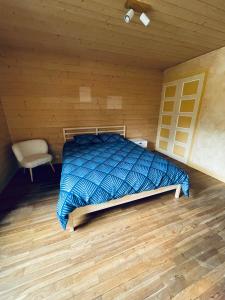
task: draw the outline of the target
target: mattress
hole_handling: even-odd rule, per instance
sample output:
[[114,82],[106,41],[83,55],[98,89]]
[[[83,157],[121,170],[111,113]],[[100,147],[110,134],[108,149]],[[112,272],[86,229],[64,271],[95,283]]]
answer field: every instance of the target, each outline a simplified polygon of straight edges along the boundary
[[60,190],[57,208],[57,216],[63,229],[65,229],[68,221],[68,215],[75,209],[84,206],[94,204],[98,204],[122,197],[127,195],[160,188],[170,185],[181,184],[182,190],[185,196],[189,196],[189,175],[183,170],[157,153],[146,150],[126,139],[115,142],[105,142],[96,144],[78,145],[74,142],[68,142],[64,144],[63,153],[63,161],[60,185]]

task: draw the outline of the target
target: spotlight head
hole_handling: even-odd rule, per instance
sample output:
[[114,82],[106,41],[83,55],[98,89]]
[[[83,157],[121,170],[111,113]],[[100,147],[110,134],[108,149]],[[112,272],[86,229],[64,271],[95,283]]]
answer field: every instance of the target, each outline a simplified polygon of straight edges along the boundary
[[148,26],[150,22],[150,18],[144,13],[143,12],[140,16],[140,20],[143,24],[143,25],[147,27]]
[[133,9],[129,9],[124,17],[124,21],[127,23],[131,23],[130,22],[134,15],[134,10]]

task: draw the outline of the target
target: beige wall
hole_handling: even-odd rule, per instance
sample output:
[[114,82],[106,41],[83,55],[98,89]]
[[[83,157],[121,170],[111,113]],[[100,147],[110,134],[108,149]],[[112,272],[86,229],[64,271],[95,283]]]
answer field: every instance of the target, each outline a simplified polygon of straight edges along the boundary
[[11,150],[11,141],[3,109],[2,104],[0,98],[0,193],[4,187],[15,172],[17,168],[17,166]]
[[126,124],[128,137],[146,137],[151,144],[155,143],[159,110],[162,76],[162,72],[129,66],[104,63],[93,61],[86,61],[73,57],[64,57],[32,52],[10,51],[1,51],[1,61],[0,88],[2,92],[2,100],[4,109],[13,141],[35,138],[45,138],[48,142],[53,153],[59,160],[63,144],[62,127],[79,126],[117,125]]
[[225,47],[207,54],[196,58],[171,68],[164,71],[164,82],[168,82],[174,80],[203,72],[206,72],[205,86],[200,107],[198,119],[193,142],[192,151],[190,155],[189,164],[204,172],[217,178],[225,182]]

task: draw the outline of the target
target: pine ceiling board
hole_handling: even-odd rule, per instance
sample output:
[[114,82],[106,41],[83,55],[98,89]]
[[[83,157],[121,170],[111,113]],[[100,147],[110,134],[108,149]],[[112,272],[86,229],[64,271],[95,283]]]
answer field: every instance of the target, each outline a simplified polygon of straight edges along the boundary
[[[90,30],[89,27],[85,28],[85,25],[75,24],[73,25],[76,26],[76,32],[68,33],[66,37],[71,38],[76,37],[77,39],[81,38],[79,28],[87,30],[88,34],[84,35],[86,40],[89,34],[91,40],[97,41],[100,37],[101,39],[101,34],[105,34],[105,37],[103,41],[115,44],[116,41],[117,46],[122,45],[132,45],[138,42],[139,50],[141,50],[141,48],[153,50],[156,49],[157,53],[160,46],[163,52],[164,50],[163,46],[165,41],[161,38],[154,36],[151,40],[152,44],[148,43],[150,39],[148,39],[143,35],[141,39],[137,41],[137,36],[126,35],[126,33],[122,32],[119,38],[116,31],[108,30],[108,33],[106,34],[104,28],[94,29]],[[176,49],[182,51],[182,53],[190,53],[190,51],[194,51],[196,49],[196,45],[195,47],[188,45],[182,45],[182,43],[175,43]],[[170,52],[171,46],[174,46],[174,42],[170,40],[167,40],[167,49],[166,49],[168,56]],[[52,34],[56,36],[63,36],[63,31],[56,30],[55,33],[53,30]],[[208,50],[208,47],[198,47],[203,51]],[[0,23],[0,27],[4,25],[1,19]],[[3,26],[7,29],[9,29],[9,26]],[[126,43],[123,41],[126,37]],[[174,55],[173,47],[172,52]],[[179,56],[179,51],[178,54]],[[177,58],[177,53],[176,56]]]
[[[154,26],[152,26],[152,29],[154,29]],[[75,18],[77,18],[77,16],[74,16]],[[120,23],[119,24],[121,23],[121,20],[119,20]],[[27,16],[29,13],[27,12]],[[89,19],[87,23],[89,23]],[[49,21],[49,25],[51,25]],[[146,36],[146,32],[144,32]],[[14,11],[14,14],[15,14],[15,11]],[[103,26],[106,24],[103,24]],[[42,14],[44,13],[42,12]],[[73,17],[73,14],[72,17]],[[40,14],[39,15],[40,16]],[[51,17],[52,18],[52,16]],[[130,32],[128,31],[128,32]],[[81,12],[80,12],[81,13]],[[68,17],[68,16],[67,16]],[[107,24],[108,25],[108,24]],[[142,27],[141,27],[142,28]],[[133,31],[133,30],[132,30]],[[153,30],[152,30],[153,31]]]
[[[125,35],[127,34],[123,31],[118,37],[118,31],[106,30],[102,27],[103,28],[97,28],[93,26],[90,28],[86,24],[76,23],[71,24],[77,29],[73,31],[73,27],[67,25],[64,29],[59,29],[55,27],[51,29],[49,28],[45,29],[48,24],[48,20],[44,21],[41,25],[36,23],[35,25],[30,23],[31,19],[27,19],[27,24],[30,24],[28,27],[23,20],[23,26],[17,25],[17,20],[14,19],[8,26],[6,19],[0,18],[0,29],[7,30],[17,31],[19,32],[24,31],[34,30],[34,32],[43,32],[43,36],[45,32],[57,36],[64,36],[68,38],[74,38],[77,40],[91,40],[89,42],[102,40],[102,35],[105,35],[104,42],[109,44],[114,44],[118,47],[120,46],[126,49],[128,46],[138,42],[139,47],[138,51],[142,49],[148,51],[148,48],[153,51],[155,48],[158,53],[158,47],[163,46],[163,40],[157,39],[151,39],[155,42],[152,44],[148,43],[148,40],[144,34],[140,40],[138,40],[138,36]],[[190,47],[182,45],[182,43],[178,44],[177,42],[176,46],[178,51],[181,50],[188,53],[195,50]],[[167,54],[171,53],[170,52],[170,46],[174,44],[167,42]],[[84,36],[81,30],[86,30],[86,34]],[[172,51],[173,55],[175,53]],[[63,33],[66,32],[66,34]]]
[[221,10],[224,10],[225,12],[225,1],[223,0],[211,1],[213,0],[201,0],[200,2],[210,5],[212,7],[217,8]]
[[[193,30],[195,33],[199,26],[199,30],[202,34],[203,31],[208,34],[211,32],[211,28],[209,28],[209,31],[205,31],[204,22],[207,21],[209,22],[210,26],[218,27],[217,31],[225,32],[225,29],[222,23],[216,19],[213,20],[209,19],[209,16],[201,16],[197,9],[195,11],[195,7],[193,4],[193,8],[190,12],[187,8],[181,6],[181,7],[176,4],[175,5],[166,0],[144,0],[142,1],[148,3],[153,7],[150,13],[150,17],[155,12],[159,12],[157,22],[160,22],[160,16],[164,18],[167,16],[172,16],[176,23],[177,27],[186,28],[188,31]],[[111,8],[111,4],[107,1],[101,0],[95,0],[98,2],[108,4],[109,10],[112,15],[113,12]],[[94,13],[98,12],[95,5],[88,5],[88,9]],[[188,8],[190,0],[183,0]],[[76,7],[80,7],[80,2],[76,2]],[[116,0],[112,2],[122,3],[120,0]],[[167,24],[167,26],[171,26],[170,21]],[[216,34],[212,31],[212,37]],[[176,0],[179,4],[182,1]],[[71,0],[64,0],[67,1],[71,2]],[[143,30],[147,30],[143,27],[142,28]],[[86,2],[81,2],[84,3]],[[191,28],[190,27],[191,24]]]
[[[204,33],[215,35],[219,37],[224,37],[225,29],[221,22],[214,20],[210,19],[210,17],[201,15],[193,6],[193,11],[184,7],[178,6],[169,2],[162,0],[151,0],[152,8],[153,6],[153,11],[158,11],[160,17],[160,14],[164,18],[167,16],[172,17],[177,27],[181,27],[189,31],[195,31],[199,32]],[[170,24],[172,20],[168,20],[168,24]],[[189,5],[189,0],[185,0]]]
[[208,20],[208,18],[217,22],[220,22],[225,25],[224,15],[225,9],[225,2],[222,0],[222,8],[221,5],[216,5],[218,1],[216,1],[210,0],[208,3],[203,1],[195,0],[189,0],[188,2],[185,0],[164,0],[164,1],[175,5],[179,7],[184,8],[197,14],[204,17],[205,16]]
[[[156,0],[155,1],[151,0],[151,3],[154,3],[154,7],[150,15],[154,14],[154,12],[158,12],[156,23],[160,22],[161,15],[164,21],[168,15],[169,18],[171,15],[177,27],[181,27],[183,30],[187,28],[190,33],[190,25],[193,32],[199,31],[202,35],[204,33],[210,36],[210,32],[213,39],[216,33],[209,28],[207,32],[204,27],[202,30],[202,22],[204,22],[206,18],[200,21],[200,27],[199,24],[198,15],[199,14],[195,13],[195,18],[193,18],[192,13],[190,15],[192,16],[191,20],[185,16],[186,10],[178,7],[174,11],[174,5],[168,4],[170,6],[170,10],[166,9],[164,4],[162,0],[161,0],[162,4],[160,4],[160,1]],[[118,19],[118,11],[115,15],[111,7],[109,2],[100,0],[102,2],[102,6],[108,4],[108,10],[110,14],[110,18],[108,19],[107,24],[113,24],[114,20],[118,20],[120,25],[124,25],[121,23],[121,19]],[[96,20],[100,15],[97,5],[92,5],[88,1],[88,4],[85,8],[83,5],[83,10],[84,12],[88,10],[90,12],[90,16],[95,16]],[[79,10],[81,6],[80,2],[77,2],[71,7],[75,8],[74,14],[77,12],[82,13],[82,10]],[[127,28],[135,23],[140,25],[140,21],[133,19],[130,25],[124,24]],[[165,25],[167,26],[168,31],[172,21],[170,17]],[[146,28],[142,26],[138,26],[138,29],[145,33],[146,33]],[[182,12],[185,18],[181,18],[177,13],[177,9]],[[218,28],[221,29],[225,32],[224,27],[217,21]],[[152,30],[148,30],[149,26],[147,29],[149,33],[153,31],[154,27],[154,21],[152,25]],[[171,10],[171,6],[174,12],[172,15],[168,14]],[[160,5],[160,9],[156,10],[159,5]],[[104,16],[106,17],[104,9],[103,11]],[[63,0],[69,2],[67,1],[71,2],[71,0]],[[224,37],[222,34],[222,41]],[[83,17],[89,17],[87,15]],[[174,27],[173,29],[173,35],[174,33]],[[85,1],[81,3],[86,3]],[[193,24],[193,19],[195,21]],[[121,16],[123,16],[123,12],[122,14]],[[112,17],[115,16],[115,18]]]
[[53,52],[71,55],[80,55],[84,57],[90,55],[94,59],[118,61],[125,64],[133,63],[151,67],[163,69],[218,48],[225,45],[225,12],[220,7],[221,1],[213,0],[213,6],[205,1],[193,0],[142,0],[151,5],[152,9],[150,14],[152,22],[150,26],[146,28],[140,23],[136,15],[130,24],[124,24],[123,17],[126,10],[124,6],[125,0],[106,1],[102,0],[85,0],[81,1],[67,0],[26,0],[22,1],[14,0],[1,0],[0,7],[0,45],[11,47]]
[[[139,50],[143,49],[144,50],[148,51],[148,44],[146,42],[146,40],[142,41],[143,40],[142,38],[140,42],[139,40]],[[157,47],[161,46],[157,44],[159,43],[155,41],[155,43],[149,48],[151,55],[155,49],[156,51],[155,53],[159,52]],[[91,37],[90,36],[90,41],[93,41],[93,38],[96,42],[98,38],[97,32],[90,32],[88,31]],[[167,55],[171,54],[170,53],[170,46],[168,42],[167,45],[167,49],[165,50],[165,49],[161,47],[162,49],[160,53],[163,55],[165,51],[166,51]],[[128,46],[132,46],[133,41],[136,42],[134,38],[130,39],[129,37],[126,40],[126,45]],[[123,37],[122,41],[121,41],[117,39],[117,35],[115,35],[116,46],[117,45],[118,47],[120,43],[123,43],[123,39],[127,36],[121,36]],[[76,38],[80,39],[82,38],[77,36],[79,35],[79,30],[77,30],[78,29],[82,29],[83,28],[79,28],[79,24],[76,24],[76,28],[77,33],[76,34]],[[183,50],[184,53],[186,49],[183,46],[183,48],[179,45],[177,45],[177,50]],[[37,33],[38,32],[34,31],[34,34],[30,34],[36,38],[37,37]],[[7,34],[7,30],[10,28],[4,28],[4,33]],[[60,37],[60,34],[57,32],[55,32],[54,35]],[[3,21],[1,18],[0,22],[1,26],[0,27],[3,27],[2,23]],[[27,34],[23,35],[26,37],[30,35],[28,31]],[[108,38],[111,43],[112,37],[112,35]],[[102,32],[99,30],[100,35],[104,34],[104,31]],[[179,51],[178,52],[178,56],[176,53],[176,57],[179,58]],[[17,33],[19,32],[18,30],[19,26],[17,26]],[[67,36],[70,38],[75,38],[72,36]],[[108,41],[105,37],[104,42]],[[74,41],[70,40],[70,44]],[[27,22],[30,22],[29,18]],[[45,26],[46,28],[47,24],[44,24]],[[38,26],[37,26],[33,28],[38,28]],[[190,51],[188,54],[191,55]],[[129,41],[129,39],[130,40],[130,44]],[[147,47],[145,46],[147,44]],[[9,24],[12,25],[14,24]],[[43,35],[44,37],[44,32]],[[173,54],[175,57],[174,53]]]
[[[69,33],[73,33],[80,32],[79,26],[85,26],[81,28],[86,31],[86,36],[94,27],[97,30],[104,30],[105,36],[113,34],[118,36],[118,29],[120,33],[119,39],[132,37],[133,44],[137,42],[133,38],[137,37],[140,41],[139,46],[143,39],[147,46],[147,40],[152,40],[149,44],[152,48],[156,44],[157,50],[161,45],[157,45],[157,41],[165,43],[165,38],[167,42],[167,47],[168,53],[170,44],[177,47],[178,52],[183,50],[185,55],[185,49],[197,49],[206,52],[212,50],[208,47],[208,43],[205,45],[203,45],[203,39],[200,47],[199,44],[199,40],[202,36],[198,36],[195,44],[189,41],[188,43],[184,44],[182,40],[178,41],[174,39],[174,34],[165,33],[159,28],[155,33],[155,26],[154,21],[150,31],[149,29],[146,35],[146,30],[140,31],[136,30],[140,28],[143,29],[139,25],[135,24],[135,30],[130,30],[130,27],[134,28],[133,23],[129,26],[125,25],[126,26],[121,27],[121,20],[113,19],[117,21],[117,24],[111,24],[107,23],[107,32],[106,29],[106,24],[102,22],[92,18],[90,18],[93,14],[82,11],[77,12],[77,9],[75,15],[68,11],[65,17],[64,16],[65,12],[59,13],[59,16],[51,15],[50,22],[47,17],[44,11],[37,15],[42,20],[35,19],[35,24],[33,24],[36,28],[36,29],[43,28],[44,31],[47,27],[49,31],[53,29],[53,30],[59,34],[63,34],[65,32]],[[22,17],[23,26],[31,27],[32,25],[32,19],[34,18],[34,14],[31,15],[27,12],[22,13],[22,10],[18,16],[18,9],[13,13],[13,17],[9,25],[15,25],[19,23]],[[1,18],[0,22],[6,21],[7,23],[9,17],[7,14],[3,17],[3,10],[1,13]],[[58,23],[61,23],[61,28],[54,25]],[[180,35],[185,38],[183,33]],[[98,32],[92,34],[97,35]],[[120,36],[122,35],[127,35],[124,37]],[[101,35],[101,32],[98,33]]]
[[[151,54],[156,55],[165,55],[178,58],[177,59],[182,58],[180,53],[189,55],[193,55],[194,51],[193,49],[183,47],[180,45],[175,45],[178,52],[176,55],[174,52],[172,47],[168,42],[167,49],[163,48],[163,41],[154,41],[154,45],[148,44],[146,40],[142,39],[138,42],[137,38],[128,37],[124,34],[119,36],[122,38],[120,40],[115,33],[106,36],[102,42],[101,35],[105,34],[103,29],[97,31],[94,29],[89,31],[85,36],[80,33],[82,27],[78,24],[76,29],[78,29],[76,33],[68,33],[67,36],[64,35],[60,32],[49,32],[47,29],[45,32],[38,30],[33,29],[33,31],[27,29],[22,27],[21,29],[19,25],[15,31],[14,26],[7,26],[4,22],[4,27],[1,19],[0,24],[0,36],[6,38],[14,35],[13,41],[17,38],[21,39],[21,43],[26,41],[28,36],[33,36],[33,40],[36,40],[39,35],[43,42],[51,38],[55,40],[51,43],[59,43],[69,41],[70,47],[74,46],[74,51],[79,47],[86,46],[86,45],[93,49],[101,47],[105,50],[109,45],[111,50],[111,51],[115,51],[120,53],[141,54],[146,57]],[[138,50],[135,50],[134,43],[138,43]],[[126,37],[126,44],[124,41]]]
[[[41,32],[33,30],[32,31],[26,30],[25,31],[19,30],[15,32],[6,27],[5,27],[2,33],[0,30],[0,36],[6,40],[7,38],[12,39],[16,41],[18,39],[17,43],[21,47],[28,42],[32,42],[32,45],[37,45],[36,41],[39,36],[42,39],[41,44],[42,45],[48,46],[49,39],[51,39],[52,46],[64,48],[68,48],[74,50],[85,50],[85,49],[106,51],[110,49],[110,52],[119,54],[136,56],[142,53],[142,56],[147,58],[150,54],[160,59],[160,55],[166,55],[171,57],[179,57],[174,55],[174,53],[169,53],[168,49],[163,49],[159,52],[157,52],[157,48],[155,46],[149,49],[140,43],[138,51],[136,51],[128,42],[124,45],[119,41],[114,44],[110,39],[107,44],[107,39],[103,40],[96,39],[84,37],[84,39],[74,36],[69,36],[68,39],[63,36],[54,34],[54,36],[50,33],[45,32]],[[33,35],[35,38],[28,40],[27,35]]]
[[[109,51],[107,53],[101,50],[95,51],[88,49],[77,49],[75,56],[74,53],[70,48],[65,50],[64,44],[62,42],[62,49],[56,52],[56,48],[53,54],[52,48],[48,48],[45,44],[41,44],[33,43],[32,47],[24,49],[24,42],[18,39],[18,45],[21,41],[20,47],[14,48],[17,51],[23,51],[27,56],[29,52],[38,52],[36,53],[46,52],[49,54],[63,55],[70,58],[72,62],[72,60],[78,58],[83,58],[83,62],[91,60],[101,62],[108,62],[113,63],[116,65],[124,64],[124,67],[129,66],[139,66],[144,69],[148,69],[150,65],[151,68],[158,69],[160,65],[163,67],[166,62],[164,58],[160,59],[161,60],[156,59],[153,61],[151,57],[145,58],[137,56],[117,54]],[[13,47],[9,48],[9,50],[7,46],[7,51],[11,51]],[[39,48],[44,49],[44,51],[37,50]],[[0,44],[0,48],[3,48],[3,45]],[[176,61],[174,57],[174,64]],[[8,40],[6,44],[9,44]]]
[[[5,24],[3,18],[0,21],[0,28],[3,28],[3,34],[9,34],[7,31],[12,27],[12,32],[15,32],[18,36],[21,31],[21,38],[23,38],[23,35],[25,39],[30,36],[36,39],[39,33],[43,35],[53,33],[54,39],[59,39],[59,43],[61,38],[67,37],[70,42],[70,46],[74,41],[78,41],[80,43],[88,41],[91,46],[94,40],[98,46],[98,41],[102,42],[101,41],[101,37],[105,32],[103,29],[96,31],[95,28],[85,31],[89,34],[86,34],[82,40],[82,34],[79,32],[82,30],[82,26],[78,23],[76,26],[76,33],[67,31],[67,36],[63,36],[62,32],[58,32],[56,27],[55,32],[49,32],[46,29],[45,32],[39,32],[39,30],[34,30],[40,26],[30,26],[30,28],[33,27],[34,31],[33,34],[28,30],[26,26],[24,28],[19,26],[15,27],[15,23],[9,25]],[[105,34],[104,43],[108,42],[111,47],[113,43],[114,48],[121,46],[123,52],[136,50],[134,49],[133,44],[138,42],[138,49],[143,54],[147,51],[147,55],[157,53],[165,54],[170,55],[174,57],[179,58],[179,51],[178,51],[178,55],[174,53],[173,48],[171,52],[170,46],[167,42],[167,48],[165,51],[161,40],[161,45],[157,40],[152,44],[148,44],[146,40],[141,39],[140,41],[136,40],[132,37],[120,34],[120,39],[114,31],[113,35],[110,31]],[[191,49],[186,49],[180,45],[177,45],[177,50],[181,50],[182,50],[182,53],[193,54],[189,51],[194,51]],[[44,27],[45,29],[48,23],[44,23]],[[27,30],[25,35],[22,34]],[[124,41],[126,37],[126,44]],[[40,29],[44,30],[41,26]],[[29,18],[27,22],[30,22]],[[68,35],[72,33],[74,35]],[[4,27],[2,26],[4,22]],[[159,52],[159,47],[161,49]],[[128,48],[131,47],[131,49]]]
[[[176,19],[182,19],[192,23],[192,22],[204,26],[208,21],[209,26],[213,26],[217,30],[221,30],[225,32],[223,25],[223,22],[225,25],[224,14],[220,9],[212,9],[209,5],[200,3],[199,0],[189,0],[191,1],[183,0],[144,0],[142,1],[148,3],[152,6],[152,11],[158,10],[161,14],[165,13],[171,15]],[[99,1],[103,4],[104,3],[108,4],[110,10],[111,8],[109,2],[101,0],[96,0],[97,2]],[[79,3],[81,2],[77,2],[76,6],[80,6]],[[93,5],[93,9],[96,7]],[[92,8],[90,5],[89,8]],[[70,1],[72,0],[65,0]],[[151,16],[151,10],[150,12]]]

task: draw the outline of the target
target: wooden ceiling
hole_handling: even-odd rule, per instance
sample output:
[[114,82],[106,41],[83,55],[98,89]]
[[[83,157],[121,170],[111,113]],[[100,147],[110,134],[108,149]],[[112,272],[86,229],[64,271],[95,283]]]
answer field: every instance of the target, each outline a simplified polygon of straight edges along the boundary
[[151,25],[146,28],[141,24],[136,14],[130,24],[124,23],[123,16],[126,10],[124,6],[126,0],[0,0],[0,46],[27,49],[35,51],[48,51],[68,55],[75,55],[97,60],[101,60],[163,69],[216,49],[225,46],[225,0],[143,0],[152,6],[151,16]]

